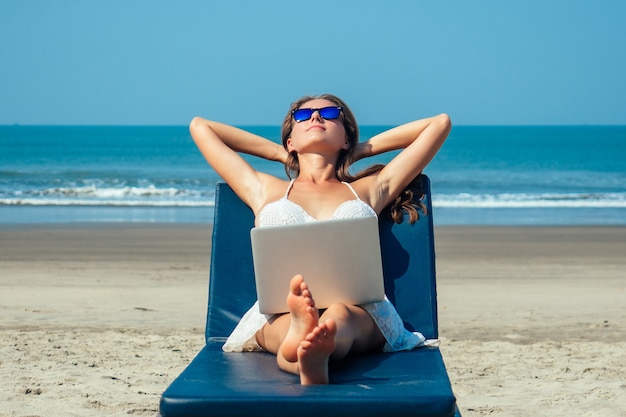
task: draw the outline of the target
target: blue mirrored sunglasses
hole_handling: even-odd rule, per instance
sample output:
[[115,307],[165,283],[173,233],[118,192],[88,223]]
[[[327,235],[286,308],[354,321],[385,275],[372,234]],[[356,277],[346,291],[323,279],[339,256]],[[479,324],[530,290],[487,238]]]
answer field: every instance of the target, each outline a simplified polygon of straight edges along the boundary
[[342,110],[342,107],[336,106],[328,106],[330,107],[318,108],[303,108],[297,109],[292,111],[292,115],[294,120],[299,123],[300,122],[308,120],[312,117],[313,113],[317,111],[322,118],[326,120],[333,120],[338,118]]

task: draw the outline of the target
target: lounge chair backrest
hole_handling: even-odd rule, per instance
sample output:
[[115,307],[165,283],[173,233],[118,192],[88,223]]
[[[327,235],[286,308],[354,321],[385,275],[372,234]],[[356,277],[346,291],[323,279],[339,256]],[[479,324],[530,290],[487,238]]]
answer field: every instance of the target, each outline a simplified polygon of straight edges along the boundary
[[[427,175],[420,176],[424,196],[422,201],[426,207],[426,213],[420,213],[420,220],[410,225],[407,220],[398,225],[383,216],[379,220],[381,246],[386,295],[394,303],[408,330],[418,330],[427,338],[438,338],[433,227],[431,204],[430,185]],[[221,183],[216,186],[215,209],[213,231],[206,333],[207,341],[228,336],[244,313],[256,301],[256,294],[249,232],[255,223],[253,213],[234,193],[228,185]]]

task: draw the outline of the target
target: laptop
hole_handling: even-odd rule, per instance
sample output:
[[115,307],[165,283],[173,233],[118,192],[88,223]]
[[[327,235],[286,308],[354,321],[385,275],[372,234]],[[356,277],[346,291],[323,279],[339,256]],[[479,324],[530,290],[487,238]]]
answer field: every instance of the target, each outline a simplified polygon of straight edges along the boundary
[[256,286],[260,312],[264,314],[274,314],[288,311],[286,303],[290,282],[294,275],[301,274],[309,286],[317,308],[325,308],[336,302],[357,305],[384,300],[384,288],[378,224],[378,219],[372,216],[346,219],[325,220],[293,225],[256,227],[251,230],[251,237]]

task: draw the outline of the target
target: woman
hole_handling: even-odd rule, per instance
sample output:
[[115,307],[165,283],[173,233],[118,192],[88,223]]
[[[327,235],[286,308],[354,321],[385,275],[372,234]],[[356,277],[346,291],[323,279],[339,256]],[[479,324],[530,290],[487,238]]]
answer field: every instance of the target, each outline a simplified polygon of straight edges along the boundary
[[[282,125],[282,146],[238,128],[196,117],[190,124],[191,135],[207,161],[254,213],[256,226],[299,223],[324,219],[379,215],[386,206],[394,202],[411,182],[433,158],[444,142],[451,128],[450,119],[444,114],[408,123],[382,133],[362,143],[358,143],[358,129],[355,118],[346,104],[335,95],[306,96],[293,103]],[[286,291],[289,313],[267,317],[259,313],[257,303],[248,310],[224,346],[224,351],[264,350],[276,354],[279,369],[299,375],[302,384],[328,384],[328,361],[343,358],[350,353],[405,350],[424,344],[423,335],[406,331],[394,307],[388,300],[361,306],[335,304],[322,311],[316,309],[313,295],[301,275],[295,275]],[[403,150],[386,165],[353,177],[348,172],[349,164],[363,158],[398,149]],[[292,180],[288,181],[256,170],[237,153],[246,153],[285,164],[288,173]]]

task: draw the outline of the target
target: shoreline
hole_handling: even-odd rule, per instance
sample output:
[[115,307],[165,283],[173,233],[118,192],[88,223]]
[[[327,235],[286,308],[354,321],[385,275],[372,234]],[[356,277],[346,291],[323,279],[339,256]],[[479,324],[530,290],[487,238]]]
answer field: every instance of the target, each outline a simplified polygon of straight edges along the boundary
[[[0,379],[0,416],[96,416],[107,414],[155,416],[160,395],[203,346],[212,224],[97,223],[97,224],[0,225]],[[435,226],[439,326],[441,349],[463,416],[591,415],[621,416],[625,408],[622,376],[626,371],[626,227],[604,226]]]
[[[214,218],[214,209],[212,205],[192,207],[176,206],[149,206],[81,205],[0,205],[0,229],[14,226],[26,226],[68,225],[76,223],[83,225],[99,225],[152,224],[187,225],[185,224],[211,225]],[[626,207],[491,207],[439,207],[435,200],[433,220],[436,227],[460,226],[539,227],[551,227],[555,226],[572,227],[596,226],[601,227],[626,227]]]

